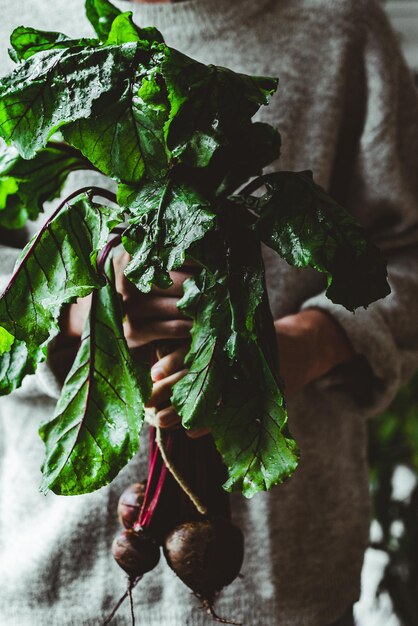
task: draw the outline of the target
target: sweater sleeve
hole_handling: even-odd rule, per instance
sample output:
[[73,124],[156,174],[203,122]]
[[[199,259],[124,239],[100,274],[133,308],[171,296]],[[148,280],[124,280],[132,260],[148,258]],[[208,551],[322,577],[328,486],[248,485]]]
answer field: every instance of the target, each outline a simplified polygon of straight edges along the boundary
[[[344,204],[365,227],[388,261],[388,272],[391,294],[364,309],[358,309],[354,314],[333,303],[322,293],[304,302],[302,308],[319,307],[332,315],[342,326],[356,351],[368,364],[367,394],[363,402],[367,414],[374,414],[385,408],[395,395],[400,385],[406,382],[418,364],[418,96],[410,73],[401,54],[397,39],[383,11],[374,0],[365,0],[365,30],[361,72],[362,77],[359,97],[363,98],[364,115],[354,163],[345,163],[335,175],[340,181],[344,179],[344,170],[350,173],[341,198]],[[344,368],[345,385],[352,390],[356,385],[356,369]],[[334,370],[319,383],[330,386],[342,381]],[[364,376],[364,368],[357,369],[357,376]]]

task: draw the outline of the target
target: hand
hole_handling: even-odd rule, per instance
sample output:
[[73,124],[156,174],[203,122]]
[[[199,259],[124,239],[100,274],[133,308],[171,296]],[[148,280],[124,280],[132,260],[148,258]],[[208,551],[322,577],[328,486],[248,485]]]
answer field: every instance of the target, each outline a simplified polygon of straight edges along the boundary
[[[189,349],[190,343],[186,342],[185,344],[173,352],[157,361],[151,369],[151,376],[154,383],[152,394],[147,406],[156,407],[163,406],[169,402],[172,392],[173,385],[185,375],[188,370],[184,368],[184,358]],[[156,416],[157,424],[160,428],[167,429],[177,428],[181,422],[181,418],[175,411],[172,406],[166,406],[157,411]],[[186,434],[191,438],[197,438],[205,435],[209,433],[209,429],[194,429],[186,430]]]
[[[183,295],[182,284],[193,274],[183,271],[171,272],[170,275],[173,281],[173,285],[166,289],[152,288],[151,292],[147,294],[141,293],[125,276],[123,272],[130,258],[128,253],[124,253],[114,260],[115,278],[117,291],[122,295],[125,316],[124,323],[124,332],[129,348],[138,348],[154,341],[166,339],[186,339],[190,337],[189,332],[193,323],[183,315],[176,306],[178,299]],[[76,303],[69,306],[61,320],[61,326],[62,334],[68,338],[80,338],[91,307],[91,296],[78,299]]]
[[284,394],[287,399],[291,399],[300,389],[324,375],[336,366],[351,359],[355,353],[343,329],[331,315],[319,309],[307,309],[296,314],[287,316],[275,321],[275,326],[278,348],[280,377],[284,384]]

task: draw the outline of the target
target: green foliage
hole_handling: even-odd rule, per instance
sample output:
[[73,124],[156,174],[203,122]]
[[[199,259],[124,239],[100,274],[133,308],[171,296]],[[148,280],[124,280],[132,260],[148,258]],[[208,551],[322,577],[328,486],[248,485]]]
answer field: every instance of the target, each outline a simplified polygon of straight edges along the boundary
[[132,217],[123,237],[124,248],[133,256],[126,269],[126,276],[142,291],[148,292],[153,284],[163,287],[169,286],[171,282],[168,272],[182,266],[185,260],[186,252],[190,246],[200,240],[215,225],[215,216],[211,211],[210,204],[193,189],[185,185],[176,185],[169,179],[143,185],[130,206]]
[[133,361],[123,335],[121,303],[111,280],[107,280],[105,286],[93,293],[90,317],[83,334],[79,351],[65,382],[55,413],[51,420],[41,426],[40,433],[46,445],[46,456],[44,465],[42,490],[52,489],[57,494],[70,495],[88,492],[110,482],[138,450],[140,432],[144,416],[144,404],[150,395],[151,381],[148,367]]
[[101,41],[106,41],[114,21],[122,12],[118,9],[107,0],[86,0],[85,6],[87,18],[89,20]]
[[35,220],[43,209],[43,203],[59,196],[69,174],[74,171],[82,169],[91,169],[91,164],[71,147],[59,142],[50,142],[44,149],[38,152],[34,158],[28,161],[22,158],[14,147],[3,145],[0,149],[0,225],[9,228],[22,228],[28,219]]
[[[0,223],[10,229],[36,217],[45,201],[59,194],[69,170],[95,168],[119,184],[116,209],[95,204],[88,193],[62,206],[26,247],[9,285],[0,299],[0,388],[3,394],[14,390],[46,355],[47,344],[59,330],[58,321],[62,305],[93,292],[91,315],[76,360],[64,386],[54,417],[40,429],[46,445],[43,488],[66,494],[90,492],[111,480],[137,450],[144,403],[149,392],[149,373],[133,364],[123,338],[120,309],[114,289],[103,273],[104,260],[113,244],[107,241],[116,224],[128,222],[120,240],[132,257],[125,274],[143,291],[171,284],[169,272],[191,259],[197,264],[195,278],[187,283],[180,307],[193,320],[192,341],[186,360],[190,373],[175,385],[173,400],[186,428],[209,426],[228,469],[227,490],[240,490],[248,497],[288,478],[297,466],[297,447],[287,431],[287,415],[279,383],[273,322],[268,303],[260,244],[267,243],[289,263],[299,267],[311,266],[327,274],[329,296],[352,310],[388,293],[385,268],[378,252],[348,214],[325,194],[307,174],[284,172],[259,178],[240,195],[235,191],[280,155],[280,134],[271,126],[251,120],[261,106],[266,106],[278,86],[277,78],[246,76],[215,65],[206,66],[165,45],[162,35],[153,27],[141,28],[106,0],[86,0],[86,11],[99,39],[71,39],[60,33],[47,33],[20,26],[12,35],[12,56],[20,64],[0,82],[0,136],[9,144],[0,163]],[[66,144],[47,143],[59,128]],[[251,194],[264,184],[268,191],[260,197]]]
[[244,190],[242,202],[249,204],[259,216],[253,227],[262,241],[276,252],[291,265],[298,267],[312,267],[327,275],[327,295],[331,300],[344,306],[350,310],[367,305],[391,292],[387,283],[384,259],[377,261],[378,249],[367,240],[364,230],[356,223],[352,217],[314,182],[311,172],[279,172],[261,177],[248,188],[254,191],[263,184],[267,191],[261,197],[251,198]]

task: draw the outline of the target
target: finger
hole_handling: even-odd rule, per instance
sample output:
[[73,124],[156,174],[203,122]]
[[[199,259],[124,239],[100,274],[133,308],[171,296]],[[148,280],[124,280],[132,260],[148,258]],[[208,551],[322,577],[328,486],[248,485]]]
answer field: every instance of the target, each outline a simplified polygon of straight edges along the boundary
[[187,320],[152,321],[139,326],[132,325],[128,319],[124,324],[124,331],[127,342],[129,348],[133,349],[144,345],[153,341],[168,339],[186,339],[190,338],[190,331],[192,327],[192,322]]
[[153,382],[156,382],[165,378],[183,369],[184,367],[184,358],[188,351],[189,350],[190,342],[186,342],[184,345],[162,358],[154,364],[151,370],[151,377]]
[[192,439],[196,439],[207,435],[211,432],[209,428],[202,428],[200,429],[196,429],[186,430],[186,433],[188,437]]
[[181,419],[179,415],[174,411],[173,407],[170,406],[161,410],[157,412],[156,417],[156,422],[157,426],[163,429],[167,428],[171,428],[181,423]]
[[158,295],[147,294],[147,297],[132,297],[128,296],[124,301],[124,309],[126,313],[133,321],[137,320],[150,318],[159,319],[176,319],[178,318],[185,319],[184,313],[177,308],[178,299],[174,297],[166,297]]
[[186,368],[162,380],[157,382],[153,386],[153,388],[151,396],[146,406],[149,407],[157,407],[169,401],[171,397],[172,393],[172,388],[176,382],[185,376],[188,371]]

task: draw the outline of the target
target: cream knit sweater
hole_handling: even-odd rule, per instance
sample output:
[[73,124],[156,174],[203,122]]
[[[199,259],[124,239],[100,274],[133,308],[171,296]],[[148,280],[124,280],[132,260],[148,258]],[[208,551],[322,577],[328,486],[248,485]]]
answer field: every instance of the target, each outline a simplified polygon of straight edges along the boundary
[[[115,0],[118,7],[131,10],[142,25],[156,24],[162,31],[168,43],[198,59],[249,73],[279,75],[281,87],[260,118],[279,127],[284,141],[280,169],[313,169],[316,180],[327,188],[365,224],[390,261],[391,296],[354,315],[329,302],[323,295],[323,279],[313,271],[292,269],[265,252],[272,308],[276,317],[310,306],[323,307],[341,322],[359,355],[353,367],[344,368],[305,388],[289,405],[291,429],[301,448],[301,466],[289,482],[249,501],[233,495],[233,515],[247,537],[242,579],[238,579],[220,596],[218,613],[243,621],[246,626],[328,626],[358,599],[363,552],[367,543],[370,512],[366,455],[366,419],[387,404],[418,362],[418,104],[414,88],[386,19],[375,0],[187,0],[178,4],[130,4],[124,0]],[[73,626],[100,624],[125,587],[125,578],[110,556],[111,540],[118,527],[115,512],[118,496],[126,484],[145,477],[145,448],[110,486],[90,495],[68,498],[38,493],[43,446],[37,435],[38,424],[52,413],[59,389],[47,365],[26,382],[21,390],[0,401],[0,624],[7,626]],[[133,593],[139,625],[198,626],[210,623],[195,599],[163,562],[147,576]],[[0,69],[3,74],[13,65],[6,55],[7,37],[13,27],[22,24],[79,35],[92,34],[83,15],[83,0],[0,0],[1,32]],[[11,272],[17,253],[5,245],[0,252],[2,280]],[[127,605],[114,621],[115,626],[130,624]],[[78,174],[68,183],[68,191],[85,183]]]

